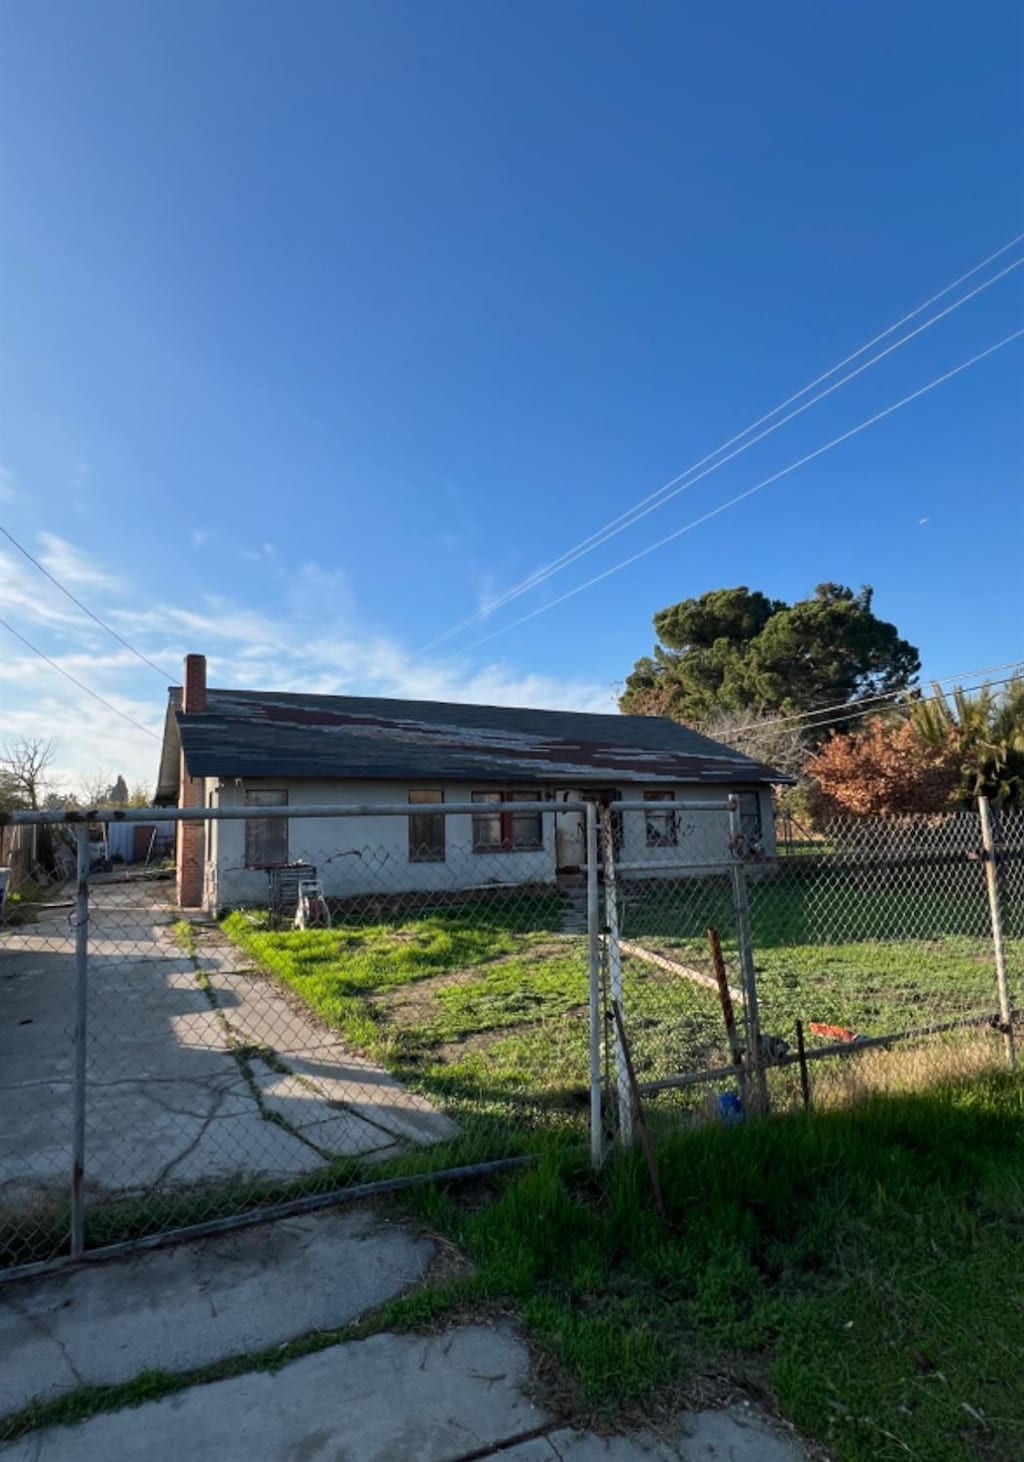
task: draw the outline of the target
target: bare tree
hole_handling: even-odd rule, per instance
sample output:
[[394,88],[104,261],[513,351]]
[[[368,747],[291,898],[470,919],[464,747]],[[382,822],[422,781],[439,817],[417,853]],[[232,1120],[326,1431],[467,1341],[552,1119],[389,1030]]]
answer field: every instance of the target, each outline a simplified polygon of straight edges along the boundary
[[57,780],[47,774],[57,751],[57,743],[52,739],[22,737],[6,744],[0,756],[0,783],[6,796],[14,802],[19,802],[34,811],[40,809],[48,792],[55,788]]
[[109,804],[112,775],[109,770],[102,769],[85,776],[81,779],[79,797],[81,804],[86,808],[93,808],[102,807]]
[[767,713],[721,710],[706,720],[699,728],[708,736],[784,773],[800,777],[809,753],[806,735],[797,719]]

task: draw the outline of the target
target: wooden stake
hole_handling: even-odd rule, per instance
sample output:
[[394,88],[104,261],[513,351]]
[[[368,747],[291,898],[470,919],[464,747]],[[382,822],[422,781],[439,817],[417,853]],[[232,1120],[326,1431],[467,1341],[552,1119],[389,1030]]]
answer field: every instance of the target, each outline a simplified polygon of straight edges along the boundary
[[811,1099],[808,1068],[806,1056],[803,1022],[799,1018],[796,1022],[796,1035],[798,1059],[799,1063],[803,1104],[805,1109],[810,1107]]
[[710,926],[707,931],[713,968],[722,1009],[728,1042],[740,1089],[741,1100],[745,1100],[745,1079],[742,1044],[736,1024],[731,990],[729,984],[719,934],[716,928]]

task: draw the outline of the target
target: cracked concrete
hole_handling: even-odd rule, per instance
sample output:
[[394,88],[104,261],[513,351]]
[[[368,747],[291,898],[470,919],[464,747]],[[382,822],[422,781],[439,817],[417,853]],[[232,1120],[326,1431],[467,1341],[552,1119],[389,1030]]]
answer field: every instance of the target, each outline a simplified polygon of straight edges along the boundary
[[0,1416],[37,1401],[50,1401],[81,1385],[104,1385],[127,1381],[146,1369],[185,1370],[276,1345],[317,1330],[335,1329],[403,1291],[422,1277],[435,1250],[431,1241],[361,1210],[338,1210],[256,1227],[45,1278],[16,1282],[0,1287]]
[[257,1372],[192,1388],[166,1399],[95,1417],[77,1426],[36,1431],[0,1451],[6,1462],[104,1462],[114,1458],[145,1456],[148,1462],[176,1462],[183,1457],[209,1457],[231,1462],[445,1462],[494,1457],[497,1462],[710,1462],[807,1462],[801,1446],[748,1407],[681,1415],[670,1429],[626,1437],[607,1437],[566,1428],[526,1396],[530,1372],[528,1351],[510,1323],[466,1326],[433,1336],[382,1333],[294,1360],[273,1373]]
[[541,1437],[517,1443],[495,1454],[495,1462],[802,1462],[806,1454],[794,1438],[747,1405],[738,1405],[722,1410],[680,1414],[674,1425],[658,1434],[644,1432],[630,1436],[600,1436],[567,1428],[556,1429]]
[[445,1336],[379,1335],[297,1360],[276,1373],[253,1374],[191,1390],[162,1401],[98,1417],[79,1426],[34,1433],[0,1452],[12,1462],[84,1462],[145,1456],[148,1462],[178,1462],[181,1457],[216,1457],[219,1462],[279,1462],[289,1459],[319,1462],[449,1462],[535,1428],[546,1419],[521,1393],[529,1372],[526,1352],[509,1327],[473,1326]]
[[[201,987],[192,962],[173,942],[169,885],[121,883],[93,888],[90,924],[86,1191],[130,1194],[204,1181],[254,1177],[289,1178],[313,1172],[332,1156],[386,1156],[410,1145],[438,1142],[456,1131],[450,1121],[379,1068],[352,1053],[263,976],[237,973],[238,954],[216,930],[199,930],[203,966],[210,969],[209,993]],[[0,1030],[0,1215],[65,1192],[69,1184],[72,1116],[73,933],[66,910],[46,910],[38,923],[3,933],[0,962],[4,1017]],[[247,1082],[231,1046],[267,1047],[291,1069],[286,1074],[250,1060],[254,1089]]]
[[[238,1045],[269,1048],[307,1088],[319,1093],[322,1100],[398,1140],[420,1145],[439,1141],[456,1135],[455,1125],[424,1098],[407,1090],[394,1077],[372,1062],[345,1049],[338,1037],[317,1021],[298,1001],[276,990],[273,1003],[262,995],[267,983],[260,974],[239,967],[240,952],[216,929],[203,928],[196,931],[197,959],[208,978],[210,988]],[[301,1116],[293,1113],[290,1119],[301,1129]]]

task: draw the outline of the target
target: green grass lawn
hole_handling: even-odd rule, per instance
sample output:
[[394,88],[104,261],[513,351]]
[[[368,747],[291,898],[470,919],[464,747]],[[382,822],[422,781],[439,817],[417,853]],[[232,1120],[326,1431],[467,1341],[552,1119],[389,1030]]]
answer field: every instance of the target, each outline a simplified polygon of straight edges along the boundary
[[559,932],[563,915],[561,901],[553,895],[473,902],[388,923],[354,922],[333,930],[272,931],[261,914],[231,913],[222,928],[253,960],[287,986],[356,1047],[447,1106],[464,1123],[475,1120],[550,1127],[578,1120],[586,1090],[588,985],[586,940]]
[[[474,1260],[476,1276],[447,1299],[457,1310],[473,1298],[515,1306],[532,1336],[557,1361],[563,1403],[585,1415],[650,1417],[701,1391],[700,1376],[733,1377],[831,1450],[838,1462],[1008,1462],[1024,1453],[1024,1078],[1003,1074],[973,1084],[872,1101],[853,1109],[677,1133],[658,1146],[667,1218],[654,1214],[646,1171],[638,1154],[615,1158],[599,1178],[564,1155],[482,1197],[425,1189],[405,1201]],[[419,1296],[424,1317],[444,1308],[446,1296]]]
[[[352,920],[330,930],[270,930],[263,914],[231,913],[222,927],[255,962],[280,980],[353,1045],[450,1109],[461,1122],[496,1121],[519,1128],[572,1126],[583,1114],[588,1073],[586,941],[560,932],[564,910],[554,891],[500,896],[386,921]],[[984,904],[975,890],[940,896],[914,887],[864,888],[812,869],[751,885],[750,901],[763,1030],[794,1044],[795,1020],[841,1026],[869,1036],[891,1034],[968,1014],[996,1012],[994,966]],[[643,1082],[729,1062],[718,997],[679,974],[629,954],[623,960],[624,1008],[638,1076]],[[726,878],[636,882],[620,888],[623,938],[708,975],[711,971],[705,930],[713,924],[720,932],[732,984],[741,984],[731,893]],[[699,1109],[706,1097],[694,1090],[657,1100],[665,1115]],[[1024,941],[1015,927],[1008,942],[1012,971],[1024,963]],[[794,1075],[772,1077],[781,1100],[797,1094]],[[973,1035],[946,1037],[950,1051]],[[998,1036],[984,1036],[998,1059]]]
[[[891,889],[861,888],[852,876],[841,883],[834,869],[789,870],[777,879],[750,883],[751,925],[762,1029],[795,1045],[795,1021],[825,1023],[869,1036],[887,1035],[973,1014],[996,1014],[997,998],[994,957],[983,890],[938,893],[894,880]],[[634,957],[624,962],[624,1005],[631,1016],[639,1066],[650,1080],[725,1060],[727,1055],[715,1001],[681,996],[674,976]],[[712,924],[720,932],[731,984],[742,984],[730,890],[725,879],[627,885],[623,902],[623,935],[642,947],[708,974],[711,970],[705,931]],[[1007,920],[1007,952],[1013,990],[1024,983],[1024,916],[1016,909]],[[808,1034],[809,1047],[821,1043]]]

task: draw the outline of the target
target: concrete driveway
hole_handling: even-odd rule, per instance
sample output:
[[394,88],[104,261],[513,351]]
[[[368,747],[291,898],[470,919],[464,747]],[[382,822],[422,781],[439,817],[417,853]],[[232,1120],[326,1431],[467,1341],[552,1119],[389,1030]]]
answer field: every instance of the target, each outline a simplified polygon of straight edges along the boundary
[[[553,1462],[809,1462],[796,1438],[741,1401],[727,1410],[681,1414],[654,1433],[602,1437],[568,1424],[538,1391],[525,1342],[509,1319],[443,1327],[428,1335],[380,1330],[360,1339],[341,1340],[337,1330],[427,1277],[437,1248],[431,1238],[366,1210],[344,1210],[268,1224],[52,1276],[0,1286],[0,1354],[11,1359],[0,1372],[0,1421],[28,1405],[63,1399],[82,1389],[129,1383],[143,1372],[186,1373],[175,1395],[98,1414],[80,1424],[33,1429],[0,1449],[2,1462],[178,1462],[181,1458],[246,1462]],[[195,1385],[195,1369],[224,1361],[232,1374]],[[309,1336],[312,1354],[287,1354],[288,1342]],[[267,1370],[268,1356],[285,1363]]]
[[[450,1121],[379,1068],[347,1051],[339,1040],[259,973],[240,967],[238,952],[214,928],[199,931],[201,973],[174,941],[169,883],[122,882],[95,886],[91,892],[88,1027],[86,1187],[98,1194],[150,1192],[232,1178],[296,1176],[313,1172],[338,1155],[382,1157],[449,1137],[455,1130]],[[70,1180],[74,998],[74,913],[66,908],[45,911],[37,923],[0,933],[0,1213],[67,1187]]]

